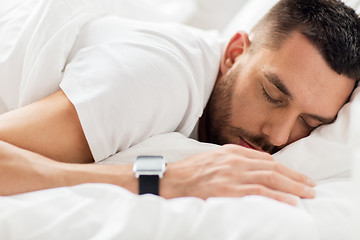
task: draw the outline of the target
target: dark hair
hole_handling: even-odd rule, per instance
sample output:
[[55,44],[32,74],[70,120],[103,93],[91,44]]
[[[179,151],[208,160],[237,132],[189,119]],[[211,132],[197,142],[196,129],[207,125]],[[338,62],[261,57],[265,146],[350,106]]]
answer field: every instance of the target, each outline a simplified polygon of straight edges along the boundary
[[251,33],[253,35],[251,51],[255,51],[260,47],[266,47],[274,49],[278,49],[283,41],[294,31],[302,33],[312,43],[332,69],[338,73],[359,81],[360,77],[360,22],[359,17],[353,9],[347,6],[343,2],[336,0],[280,0],[262,19],[252,30]]

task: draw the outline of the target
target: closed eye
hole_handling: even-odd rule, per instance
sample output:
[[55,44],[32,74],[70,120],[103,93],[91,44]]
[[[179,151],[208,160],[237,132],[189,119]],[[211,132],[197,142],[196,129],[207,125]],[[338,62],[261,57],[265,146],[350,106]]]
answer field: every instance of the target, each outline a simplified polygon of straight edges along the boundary
[[301,116],[300,115],[301,120],[306,127],[311,130],[313,130],[319,126],[321,125],[316,126],[312,126]]
[[269,103],[270,101],[270,103],[278,105],[278,104],[282,104],[282,100],[278,100],[271,97],[267,92],[264,87],[263,85],[262,87],[262,94]]

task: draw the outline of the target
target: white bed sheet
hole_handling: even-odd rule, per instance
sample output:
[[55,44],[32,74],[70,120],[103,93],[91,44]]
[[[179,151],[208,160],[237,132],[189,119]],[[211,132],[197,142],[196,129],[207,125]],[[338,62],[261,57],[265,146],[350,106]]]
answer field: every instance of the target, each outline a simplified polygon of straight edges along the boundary
[[342,240],[351,239],[351,207],[350,196],[353,192],[351,183],[346,180],[340,180],[333,182],[323,183],[317,187],[318,197],[314,200],[301,200],[297,208],[260,196],[251,196],[240,198],[212,198],[205,201],[195,198],[183,198],[167,200],[151,195],[137,196],[117,186],[102,184],[86,184],[70,187],[46,190],[9,197],[0,197],[0,239],[7,239],[142,239],[237,239],[255,240],[271,239],[286,240],[307,239]]

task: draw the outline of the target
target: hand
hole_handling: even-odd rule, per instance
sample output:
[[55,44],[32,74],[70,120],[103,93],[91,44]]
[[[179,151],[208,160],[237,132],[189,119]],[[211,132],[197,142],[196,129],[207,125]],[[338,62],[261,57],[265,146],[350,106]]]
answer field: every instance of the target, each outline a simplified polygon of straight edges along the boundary
[[249,149],[236,145],[225,145],[215,150],[199,154],[178,162],[168,164],[167,171],[160,183],[160,195],[166,198],[189,196],[193,196],[205,199],[212,197],[239,197],[249,195],[261,195],[275,199],[292,205],[296,205],[296,200],[291,194],[296,195],[302,198],[312,198],[316,195],[312,187],[316,185],[310,178],[287,167],[278,162],[275,162],[270,154]]

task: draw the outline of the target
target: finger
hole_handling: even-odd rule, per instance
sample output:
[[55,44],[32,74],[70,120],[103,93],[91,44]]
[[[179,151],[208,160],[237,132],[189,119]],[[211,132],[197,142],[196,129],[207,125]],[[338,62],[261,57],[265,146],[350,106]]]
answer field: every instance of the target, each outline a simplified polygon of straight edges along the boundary
[[248,185],[242,185],[238,190],[241,196],[252,195],[258,195],[263,196],[279,201],[289,204],[293,206],[296,206],[298,201],[296,197],[289,194],[274,190],[266,187],[262,185],[252,184]]
[[259,171],[255,171],[249,172],[245,175],[243,175],[242,183],[254,184],[259,184],[267,187],[273,190],[282,191],[280,192],[289,193],[304,198],[315,198],[315,191],[310,187],[302,183],[297,182],[290,178],[279,173],[272,171],[261,170]]
[[268,153],[244,147],[239,145],[231,144],[226,144],[221,147],[224,151],[245,157],[253,159],[266,160],[272,161],[274,160],[272,156]]
[[269,170],[277,172],[294,180],[302,183],[312,187],[316,186],[316,183],[310,178],[305,175],[294,170],[278,162],[273,162],[258,160],[251,160],[253,161],[249,161],[248,168],[250,170]]

